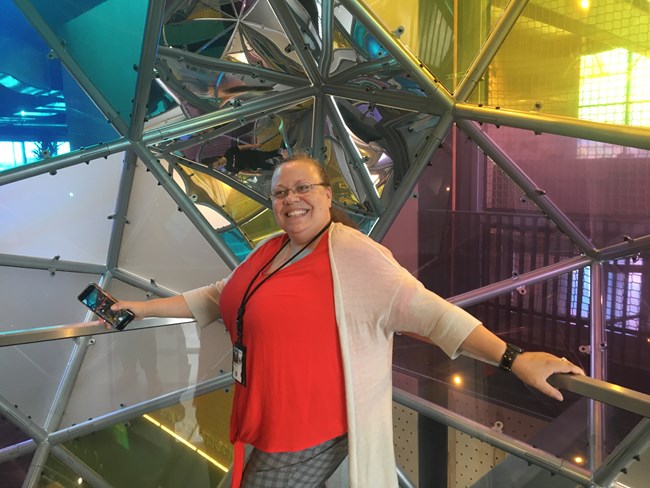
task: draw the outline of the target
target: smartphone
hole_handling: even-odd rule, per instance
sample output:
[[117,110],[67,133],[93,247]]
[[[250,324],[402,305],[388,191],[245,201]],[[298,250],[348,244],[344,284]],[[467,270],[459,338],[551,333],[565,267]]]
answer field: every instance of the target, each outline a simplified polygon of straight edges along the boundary
[[97,315],[103,319],[114,328],[122,331],[135,317],[134,313],[126,309],[118,311],[113,311],[109,308],[118,301],[95,283],[90,283],[81,293],[78,298],[81,302]]

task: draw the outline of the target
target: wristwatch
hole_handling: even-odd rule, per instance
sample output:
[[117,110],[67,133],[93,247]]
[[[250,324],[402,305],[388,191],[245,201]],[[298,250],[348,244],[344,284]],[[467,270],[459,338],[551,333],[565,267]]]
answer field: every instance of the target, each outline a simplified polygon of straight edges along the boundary
[[504,353],[499,364],[499,368],[504,371],[510,373],[512,370],[512,365],[518,354],[525,352],[523,349],[511,343],[507,343],[506,351]]

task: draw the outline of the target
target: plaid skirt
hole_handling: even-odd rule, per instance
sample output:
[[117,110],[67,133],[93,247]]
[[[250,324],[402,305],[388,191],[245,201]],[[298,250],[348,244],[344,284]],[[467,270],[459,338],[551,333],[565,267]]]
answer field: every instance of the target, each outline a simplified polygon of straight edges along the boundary
[[322,488],[348,454],[348,438],[345,434],[310,448],[295,452],[283,452],[269,453],[254,449],[245,465],[241,488]]

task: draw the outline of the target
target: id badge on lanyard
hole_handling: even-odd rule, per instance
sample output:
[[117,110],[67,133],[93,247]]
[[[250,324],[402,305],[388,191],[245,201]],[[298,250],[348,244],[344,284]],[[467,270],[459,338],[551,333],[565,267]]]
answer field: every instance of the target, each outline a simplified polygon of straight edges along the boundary
[[232,358],[232,378],[243,386],[246,386],[246,348],[243,344],[235,343],[233,347]]

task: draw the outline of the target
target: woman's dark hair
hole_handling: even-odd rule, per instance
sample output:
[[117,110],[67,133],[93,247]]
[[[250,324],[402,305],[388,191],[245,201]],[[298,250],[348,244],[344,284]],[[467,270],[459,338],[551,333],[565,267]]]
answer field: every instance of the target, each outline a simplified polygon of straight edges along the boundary
[[[274,172],[278,170],[278,168],[287,163],[292,162],[303,162],[313,165],[317,170],[322,183],[331,188],[331,183],[324,166],[317,160],[306,154],[299,154],[297,153],[283,160],[275,166]],[[356,229],[358,227],[355,221],[344,211],[338,208],[332,207],[330,210],[331,221],[338,222]]]

